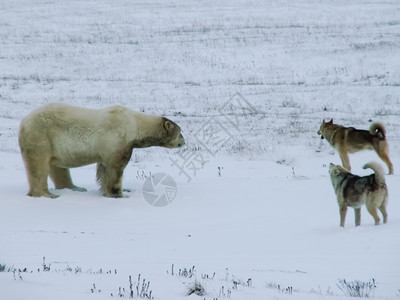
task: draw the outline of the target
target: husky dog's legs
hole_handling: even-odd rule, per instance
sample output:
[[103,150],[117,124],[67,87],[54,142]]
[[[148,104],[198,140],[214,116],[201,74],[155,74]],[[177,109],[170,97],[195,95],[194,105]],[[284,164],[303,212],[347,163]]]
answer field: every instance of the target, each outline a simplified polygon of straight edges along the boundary
[[386,151],[384,152],[376,151],[377,155],[385,162],[389,170],[389,175],[393,175],[394,173],[393,169],[393,165]]
[[349,160],[349,157],[347,151],[341,148],[338,149],[338,150],[340,158],[341,158],[342,164],[343,167],[350,172],[351,172],[351,168]]
[[366,206],[368,211],[374,219],[375,221],[375,225],[379,225],[380,221],[380,219],[378,215],[376,207],[370,203],[366,203]]
[[355,213],[355,224],[356,226],[360,226],[361,218],[361,208],[356,208],[354,209]]
[[340,215],[340,226],[343,227],[344,227],[345,223],[345,221],[347,210],[347,206],[343,204],[343,205],[339,207]]
[[383,223],[386,224],[388,220],[388,215],[386,209],[386,203],[383,203],[379,208],[379,209],[383,216]]

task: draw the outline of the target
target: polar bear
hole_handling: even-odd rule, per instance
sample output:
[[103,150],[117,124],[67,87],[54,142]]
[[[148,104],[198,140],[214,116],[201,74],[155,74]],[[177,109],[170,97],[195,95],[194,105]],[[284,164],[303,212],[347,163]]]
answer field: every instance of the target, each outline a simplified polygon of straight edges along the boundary
[[79,167],[97,162],[97,180],[100,184],[103,195],[107,197],[122,197],[122,177],[124,169],[129,161],[134,148],[142,148],[156,146],[175,148],[182,146],[184,142],[180,127],[175,123],[167,118],[140,113],[122,106],[114,106],[102,109],[90,109],[72,106],[60,103],[51,103],[38,108],[23,119],[20,126],[19,135],[19,144],[26,169],[30,188],[28,195],[35,197],[44,196],[54,198],[59,196],[49,192],[47,183],[48,175],[53,180],[56,189],[68,188],[77,191],[87,191],[85,189],[74,185],[70,175],[69,168]]

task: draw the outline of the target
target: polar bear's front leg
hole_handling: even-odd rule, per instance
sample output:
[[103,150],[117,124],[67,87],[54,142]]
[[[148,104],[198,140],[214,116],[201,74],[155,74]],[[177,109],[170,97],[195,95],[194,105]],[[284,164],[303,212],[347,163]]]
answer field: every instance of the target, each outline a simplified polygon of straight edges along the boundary
[[119,198],[123,196],[122,191],[122,179],[124,170],[130,159],[132,154],[133,149],[130,145],[126,145],[126,146],[111,152],[112,153],[103,158],[102,161],[98,163],[97,168],[97,180],[101,187],[101,191],[105,197]]
[[126,165],[122,166],[120,165],[113,165],[107,166],[103,163],[99,163],[97,167],[97,181],[99,182],[103,196],[107,197],[116,198],[120,198],[123,196],[122,191],[122,181],[123,171]]

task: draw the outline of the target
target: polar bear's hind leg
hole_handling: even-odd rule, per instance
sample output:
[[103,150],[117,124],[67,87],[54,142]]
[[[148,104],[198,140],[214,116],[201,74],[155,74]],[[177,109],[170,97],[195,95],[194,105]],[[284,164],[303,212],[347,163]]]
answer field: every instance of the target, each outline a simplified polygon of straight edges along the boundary
[[36,155],[34,159],[26,159],[26,152],[22,151],[22,153],[27,171],[30,188],[28,195],[34,197],[39,197],[43,196],[51,198],[56,198],[59,196],[49,192],[48,187],[47,181],[50,170],[49,169],[49,158],[45,155]]
[[72,178],[71,180],[70,172],[68,168],[62,168],[52,165],[50,167],[50,176],[54,184],[56,189],[62,189],[66,188],[70,189],[74,191],[85,192],[86,190],[85,188],[76,186],[72,183]]

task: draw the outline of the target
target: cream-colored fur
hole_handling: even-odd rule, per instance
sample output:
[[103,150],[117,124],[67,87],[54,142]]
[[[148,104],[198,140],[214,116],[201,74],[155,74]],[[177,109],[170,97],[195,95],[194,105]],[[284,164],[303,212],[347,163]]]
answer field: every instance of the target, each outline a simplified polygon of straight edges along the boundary
[[22,120],[19,135],[19,142],[23,159],[26,167],[30,189],[28,195],[36,197],[44,196],[49,197],[58,197],[48,191],[47,179],[50,175],[56,189],[68,188],[80,191],[86,190],[74,185],[70,177],[69,168],[79,167],[97,162],[97,178],[104,196],[111,197],[122,197],[122,177],[123,171],[131,156],[133,149],[154,146],[160,146],[170,148],[179,147],[185,143],[179,126],[166,118],[139,113],[122,106],[115,106],[98,110],[82,108],[59,103],[52,103],[41,107],[34,111]]

